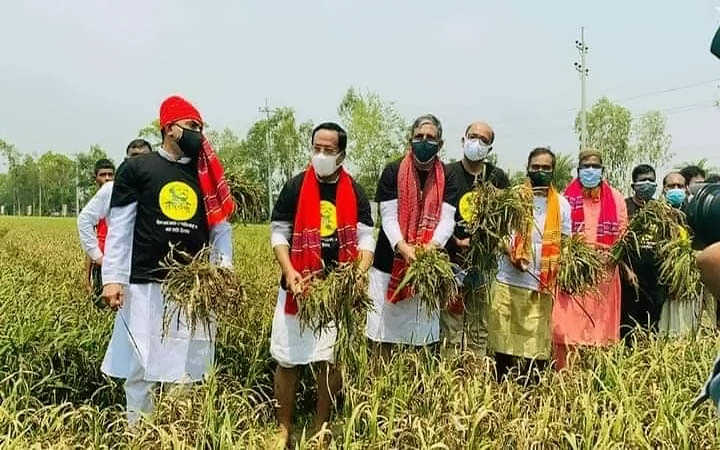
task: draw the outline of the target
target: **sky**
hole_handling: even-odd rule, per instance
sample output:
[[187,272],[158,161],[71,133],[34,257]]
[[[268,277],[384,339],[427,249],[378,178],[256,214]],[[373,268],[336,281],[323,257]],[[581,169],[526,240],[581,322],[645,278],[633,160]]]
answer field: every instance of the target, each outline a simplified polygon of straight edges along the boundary
[[192,101],[214,129],[229,127],[243,136],[260,115],[258,108],[268,99],[271,106],[293,106],[300,121],[337,120],[337,106],[349,86],[378,93],[408,120],[431,111],[443,121],[447,156],[461,157],[460,137],[469,121],[486,120],[496,129],[495,149],[501,166],[512,171],[522,168],[528,152],[537,145],[550,145],[555,151],[576,153],[578,143],[571,127],[580,102],[580,81],[573,64],[578,58],[575,42],[583,25],[589,52],[588,104],[605,95],[629,108],[635,116],[656,108],[666,112],[674,157],[668,164],[703,158],[720,167],[720,109],[712,105],[720,96],[720,61],[709,53],[709,45],[720,22],[720,0],[564,1],[312,1],[112,1],[95,0],[4,2],[0,19],[0,137],[24,152],[38,154],[50,150],[70,155],[98,143],[117,161],[139,129],[157,117],[159,104],[168,95],[179,93]]

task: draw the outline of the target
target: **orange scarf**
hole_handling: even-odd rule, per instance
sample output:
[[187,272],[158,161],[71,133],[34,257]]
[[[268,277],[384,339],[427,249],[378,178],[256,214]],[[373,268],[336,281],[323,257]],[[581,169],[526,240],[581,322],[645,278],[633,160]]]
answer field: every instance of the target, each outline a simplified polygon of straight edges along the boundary
[[[559,200],[559,195],[552,185],[548,190],[547,197],[547,209],[542,241],[540,269],[540,290],[546,292],[554,292],[558,272],[561,249],[561,216]],[[529,228],[523,233],[516,233],[510,251],[510,260],[517,265],[521,263],[529,264],[531,256],[530,245],[533,225],[529,223]]]

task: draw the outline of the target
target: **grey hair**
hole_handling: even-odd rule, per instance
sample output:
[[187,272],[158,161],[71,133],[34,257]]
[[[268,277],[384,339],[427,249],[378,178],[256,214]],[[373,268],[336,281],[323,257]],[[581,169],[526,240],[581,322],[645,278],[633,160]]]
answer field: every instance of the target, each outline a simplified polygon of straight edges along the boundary
[[413,137],[415,129],[427,123],[434,125],[438,129],[438,134],[437,138],[442,140],[443,129],[440,121],[435,115],[431,114],[425,114],[418,117],[413,123],[410,130],[410,140]]

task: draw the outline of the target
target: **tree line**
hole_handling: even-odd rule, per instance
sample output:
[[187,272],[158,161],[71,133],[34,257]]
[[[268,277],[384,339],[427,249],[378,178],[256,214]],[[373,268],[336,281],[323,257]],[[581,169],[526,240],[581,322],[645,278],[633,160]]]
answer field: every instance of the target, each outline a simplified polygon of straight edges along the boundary
[[[0,208],[7,214],[55,215],[76,213],[76,201],[80,209],[95,192],[93,169],[96,160],[108,157],[105,150],[97,146],[71,156],[49,151],[35,157],[0,139],[0,156],[7,170],[0,174]],[[299,122],[293,108],[285,106],[272,109],[266,117],[254,122],[244,137],[230,128],[218,129],[208,128],[206,133],[227,170],[242,174],[246,182],[255,186],[263,205],[268,205],[286,181],[307,165],[310,136],[314,124],[310,121]],[[348,167],[370,198],[374,198],[377,180],[386,163],[401,156],[406,148],[410,122],[400,114],[393,103],[383,100],[378,94],[350,87],[344,95],[337,109],[341,122],[348,132]],[[588,143],[602,150],[608,178],[616,186],[627,191],[630,181],[629,173],[636,163],[660,164],[670,157],[671,137],[666,130],[666,117],[659,111],[651,111],[636,117],[626,108],[603,96],[587,113]],[[574,156],[577,148],[559,152],[555,180],[556,186],[561,189],[571,180],[576,163]],[[146,139],[154,145],[160,145],[159,123],[157,119],[138,131],[138,136]],[[525,170],[513,172],[511,178],[516,181],[523,179]],[[575,133],[580,136],[579,114],[576,118]]]

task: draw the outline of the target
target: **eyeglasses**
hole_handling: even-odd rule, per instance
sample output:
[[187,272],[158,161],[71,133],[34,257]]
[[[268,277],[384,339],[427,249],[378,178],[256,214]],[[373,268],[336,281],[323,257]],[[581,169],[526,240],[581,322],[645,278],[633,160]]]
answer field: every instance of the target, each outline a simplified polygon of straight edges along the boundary
[[594,169],[602,169],[603,167],[603,165],[598,163],[589,163],[585,164],[581,164],[579,165],[579,169],[593,168]]
[[312,151],[316,153],[321,153],[329,155],[335,155],[339,153],[339,149],[335,147],[328,147],[316,145],[313,145],[311,148]]
[[467,140],[477,139],[484,143],[485,145],[489,145],[492,143],[490,139],[483,135],[478,134],[474,133],[471,133],[466,136]]

